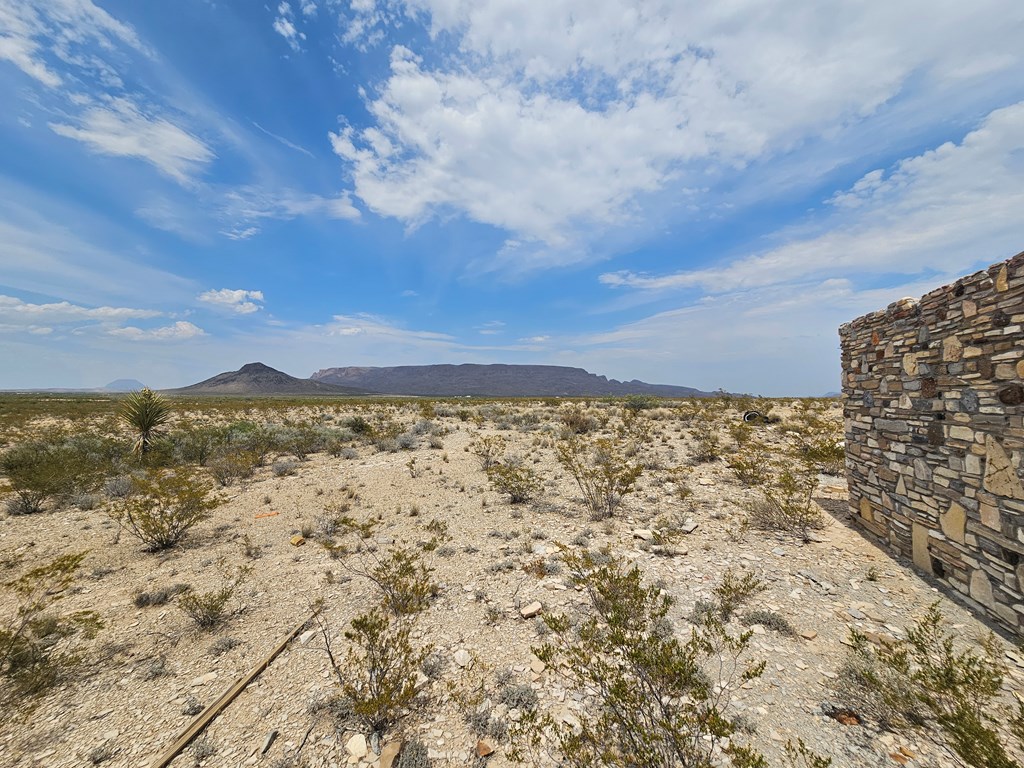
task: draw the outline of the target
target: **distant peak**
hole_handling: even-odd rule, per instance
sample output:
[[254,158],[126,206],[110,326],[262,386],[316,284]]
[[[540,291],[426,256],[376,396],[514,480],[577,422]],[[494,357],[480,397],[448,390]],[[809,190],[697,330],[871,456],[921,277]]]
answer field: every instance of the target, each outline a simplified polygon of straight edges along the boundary
[[274,369],[260,362],[254,362],[243,365],[239,370],[239,373],[254,373],[271,371],[276,372]]

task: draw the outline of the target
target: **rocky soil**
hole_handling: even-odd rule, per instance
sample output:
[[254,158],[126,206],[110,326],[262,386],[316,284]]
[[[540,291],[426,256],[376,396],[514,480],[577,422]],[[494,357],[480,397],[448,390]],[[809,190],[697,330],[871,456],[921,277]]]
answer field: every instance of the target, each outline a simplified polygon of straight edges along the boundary
[[[750,724],[748,740],[764,752],[772,765],[782,765],[782,744],[799,737],[838,768],[953,766],[960,764],[924,732],[893,733],[834,714],[836,672],[846,660],[851,627],[880,642],[897,636],[936,599],[960,638],[981,637],[989,628],[848,524],[844,480],[822,474],[817,495],[831,522],[809,541],[743,527],[746,508],[759,492],[743,486],[724,459],[694,464],[692,436],[667,408],[652,413],[655,430],[641,454],[649,469],[613,519],[589,521],[574,483],[554,459],[555,424],[548,409],[535,430],[506,430],[443,416],[433,421],[446,429],[442,448],[430,448],[425,439],[413,451],[380,452],[361,444],[350,459],[316,454],[279,478],[268,465],[249,481],[224,489],[225,501],[175,549],[151,555],[110,519],[104,506],[0,519],[0,550],[26,553],[31,564],[64,552],[89,550],[82,574],[61,607],[98,610],[106,626],[85,649],[90,663],[0,732],[0,766],[147,766],[210,704],[310,615],[318,600],[335,650],[344,649],[348,622],[379,600],[378,588],[354,571],[396,543],[418,544],[446,530],[448,539],[424,556],[441,588],[415,625],[414,641],[435,648],[430,677],[422,676],[425,704],[409,714],[381,745],[367,745],[363,735],[339,729],[327,703],[338,688],[319,625],[311,622],[172,765],[241,766],[307,766],[383,765],[373,748],[392,742],[421,740],[435,766],[483,764],[476,752],[493,750],[485,764],[498,768],[509,765],[508,742],[466,725],[466,698],[477,689],[495,721],[515,720],[519,710],[502,702],[501,683],[532,687],[543,708],[568,723],[579,717],[586,703],[555,669],[546,668],[530,651],[544,641],[545,626],[535,613],[581,611],[586,601],[559,569],[557,546],[605,548],[626,557],[677,600],[672,616],[678,632],[689,633],[688,615],[730,568],[753,572],[768,585],[755,606],[778,611],[798,630],[794,638],[755,624],[751,656],[767,661],[764,675],[732,691],[733,706]],[[225,566],[250,565],[253,570],[233,599],[234,615],[212,633],[199,630],[171,599],[163,605],[136,608],[136,595],[186,583],[200,590],[217,588]],[[514,506],[491,488],[470,445],[479,435],[502,434],[546,483],[541,497]],[[349,533],[343,542],[365,550],[335,559],[316,539],[328,510],[346,508],[353,518],[379,521],[369,540]],[[696,524],[668,552],[652,545],[648,532],[669,514]],[[788,442],[783,405],[781,424],[761,426],[759,437],[780,449]],[[1024,674],[1014,647],[1003,640],[1012,667],[1007,686],[1019,692]],[[692,496],[681,501],[669,468],[687,465]],[[406,422],[416,421],[415,406],[407,406]]]

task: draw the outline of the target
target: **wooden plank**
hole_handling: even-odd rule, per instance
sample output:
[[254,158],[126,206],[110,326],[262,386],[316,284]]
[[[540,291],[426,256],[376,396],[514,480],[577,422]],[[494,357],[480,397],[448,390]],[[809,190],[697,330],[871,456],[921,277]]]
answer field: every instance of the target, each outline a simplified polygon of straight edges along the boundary
[[286,648],[289,643],[318,613],[314,613],[288,633],[260,663],[240,678],[214,702],[208,706],[172,744],[151,764],[151,768],[166,768],[182,750],[198,736],[221,711],[229,704]]

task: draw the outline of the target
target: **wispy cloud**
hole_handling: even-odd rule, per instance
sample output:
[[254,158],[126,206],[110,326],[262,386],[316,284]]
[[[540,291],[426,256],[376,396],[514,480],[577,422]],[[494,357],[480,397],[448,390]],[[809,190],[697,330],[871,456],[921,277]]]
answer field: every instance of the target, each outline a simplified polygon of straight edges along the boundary
[[60,123],[50,123],[50,128],[59,135],[82,142],[94,152],[107,155],[142,159],[179,183],[189,183],[199,170],[214,159],[215,154],[204,142],[163,117],[145,113],[128,98],[121,97],[86,109],[75,125]]
[[146,329],[130,326],[108,330],[109,335],[133,341],[179,341],[192,339],[206,335],[205,331],[188,321],[179,321],[168,326]]
[[[297,52],[301,52],[301,41],[305,40],[305,34],[297,30],[294,21],[293,9],[287,0],[282,0],[277,7],[277,14],[273,23],[273,29],[288,42],[293,51]],[[313,9],[315,12],[315,5]],[[305,13],[305,6],[303,10]]]
[[261,310],[264,297],[262,291],[223,289],[205,291],[196,298],[200,301],[237,314],[251,314]]

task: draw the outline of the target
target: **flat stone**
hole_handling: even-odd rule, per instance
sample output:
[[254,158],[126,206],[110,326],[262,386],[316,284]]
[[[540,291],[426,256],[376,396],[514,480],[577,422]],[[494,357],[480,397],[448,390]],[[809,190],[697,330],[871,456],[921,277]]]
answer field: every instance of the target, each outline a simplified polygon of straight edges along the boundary
[[965,318],[973,317],[977,315],[977,305],[975,302],[968,300],[964,300],[961,306],[963,314]]
[[961,360],[963,356],[963,345],[958,338],[954,336],[950,336],[943,340],[943,361],[948,362],[957,362]]
[[1006,452],[1000,443],[991,435],[986,435],[986,458],[983,485],[984,489],[995,495],[1024,500],[1024,488]]
[[912,376],[916,376],[919,368],[917,354],[912,352],[908,352],[903,355],[902,360],[902,366],[907,375]]
[[299,635],[298,640],[301,645],[305,645],[315,636],[316,632],[315,630],[308,630]]
[[928,529],[924,526],[916,522],[912,524],[912,558],[915,566],[928,573],[932,573],[931,559],[928,544]]
[[542,604],[538,601],[534,601],[520,608],[520,614],[522,618],[527,619],[538,616],[542,611]]
[[402,742],[392,742],[387,744],[382,748],[380,756],[380,768],[392,768],[393,764],[401,750]]
[[639,539],[646,541],[650,541],[654,539],[654,534],[652,530],[646,529],[636,529],[632,531],[633,537]]
[[291,537],[290,541],[291,545],[296,547],[304,545],[306,542],[305,538],[301,535],[297,534]]
[[994,530],[1001,531],[1002,529],[1000,512],[997,506],[985,503],[979,503],[979,512],[981,521],[984,525]]
[[690,534],[694,532],[698,527],[698,523],[692,520],[687,520],[681,527],[681,531],[685,534]]
[[944,512],[940,514],[940,526],[944,535],[948,538],[961,544],[965,543],[965,533],[966,513],[963,507],[955,502],[951,502],[949,508]]
[[463,668],[467,668],[473,664],[473,658],[467,649],[459,649],[454,655],[454,660],[457,665]]
[[546,668],[546,664],[538,658],[534,658],[530,664],[530,668],[534,673],[539,674],[543,673]]
[[345,745],[345,749],[348,754],[355,758],[360,759],[364,757],[368,754],[368,746],[365,736],[361,734],[356,734],[349,739]]
[[991,584],[988,577],[982,569],[975,569],[972,573],[970,583],[970,596],[975,600],[989,608],[994,607],[994,599]]
[[997,274],[995,281],[995,289],[999,292],[1004,292],[1008,290],[1008,274],[1007,265],[1004,264]]
[[494,753],[495,749],[488,741],[480,739],[476,745],[476,752],[479,757],[486,757]]
[[808,641],[813,640],[818,636],[817,632],[813,630],[804,630],[799,633],[800,637]]
[[191,683],[191,687],[196,687],[204,685],[215,680],[218,676],[217,672],[210,672],[194,679]]

